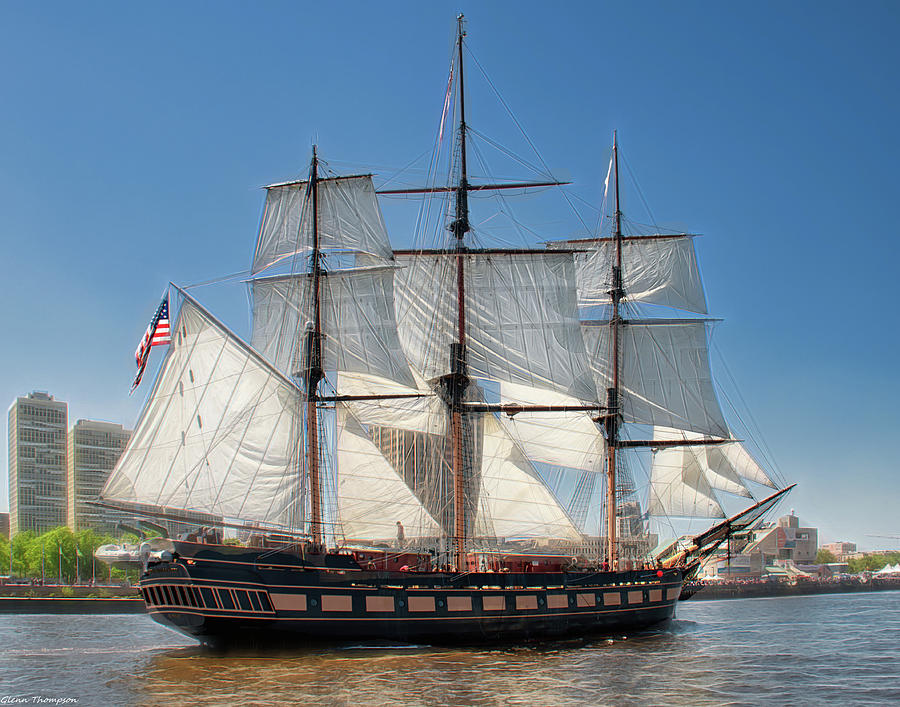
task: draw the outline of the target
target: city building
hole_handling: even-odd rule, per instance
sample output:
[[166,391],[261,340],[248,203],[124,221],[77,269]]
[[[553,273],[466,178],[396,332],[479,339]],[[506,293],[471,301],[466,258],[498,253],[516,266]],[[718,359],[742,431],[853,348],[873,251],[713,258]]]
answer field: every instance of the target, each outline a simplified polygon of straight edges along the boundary
[[836,557],[838,561],[844,561],[857,555],[857,547],[856,543],[846,542],[835,542],[822,545],[821,548],[831,553]]
[[732,539],[731,543],[723,547],[704,564],[705,573],[712,576],[731,577],[759,577],[765,575],[798,573],[797,565],[814,565],[818,546],[818,528],[800,526],[799,519],[793,512],[789,515],[779,518],[777,523],[768,523],[760,528],[751,531],[744,537]]
[[814,563],[818,547],[818,529],[808,527],[800,527],[798,518],[792,510],[790,515],[779,518],[775,531],[772,535],[770,543],[766,547],[772,545],[779,559],[789,559],[799,564],[809,564]]
[[4,536],[9,537],[10,523],[10,517],[9,513],[0,513],[0,535]]
[[49,393],[36,391],[25,397],[17,398],[10,408],[8,417],[9,490],[10,531],[12,535],[29,529],[38,533],[66,524],[67,496],[66,480],[67,470],[67,403],[55,400]]
[[122,425],[88,420],[79,420],[69,431],[68,444],[67,494],[68,499],[67,524],[71,530],[78,531],[89,528],[102,533],[107,532],[115,534],[119,522],[134,525],[134,515],[114,511],[90,504],[99,499],[99,494],[130,438],[132,431],[124,429]]

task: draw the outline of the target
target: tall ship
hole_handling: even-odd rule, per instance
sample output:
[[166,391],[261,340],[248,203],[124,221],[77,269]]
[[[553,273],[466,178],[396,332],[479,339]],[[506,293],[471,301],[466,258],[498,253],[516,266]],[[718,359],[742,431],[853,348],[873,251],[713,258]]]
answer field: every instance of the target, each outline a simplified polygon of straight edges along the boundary
[[[376,189],[371,175],[337,175],[325,170],[314,147],[308,177],[269,186],[248,281],[252,304],[252,333],[246,343],[182,289],[170,286],[173,319],[164,339],[169,346],[130,442],[101,494],[101,504],[164,521],[204,515],[209,525],[144,544],[140,590],[152,619],[210,644],[279,645],[342,641],[473,643],[545,640],[635,630],[667,622],[704,557],[762,518],[784,494],[732,435],[717,399],[708,363],[706,306],[691,235],[625,235],[619,205],[619,151],[615,141],[607,179],[612,232],[512,249],[485,247],[469,220],[471,194],[554,187],[557,180],[489,183],[469,177],[464,81],[465,30],[461,15],[439,135],[448,145],[450,180],[412,189]],[[396,194],[418,194],[442,223],[443,240],[432,248],[394,249],[378,201]],[[649,531],[651,517],[708,517],[707,529],[663,544]],[[684,311],[680,319],[641,316],[649,304]],[[643,490],[629,460],[631,454],[650,459]],[[727,513],[719,493],[748,500],[739,513]]]

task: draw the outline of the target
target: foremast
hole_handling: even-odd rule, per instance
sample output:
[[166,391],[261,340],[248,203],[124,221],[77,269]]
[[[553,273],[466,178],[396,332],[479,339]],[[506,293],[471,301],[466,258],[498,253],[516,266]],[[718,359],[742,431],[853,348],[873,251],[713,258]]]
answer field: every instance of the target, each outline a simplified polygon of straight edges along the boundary
[[310,202],[312,213],[312,248],[308,271],[311,278],[313,319],[309,324],[301,341],[305,355],[303,359],[303,378],[306,401],[307,440],[306,459],[310,493],[310,542],[317,548],[324,547],[323,538],[322,497],[319,440],[318,407],[318,385],[324,377],[322,362],[322,332],[320,290],[322,271],[318,221],[318,162],[316,146],[313,146],[309,183]]
[[611,338],[610,377],[613,386],[607,389],[607,413],[605,420],[607,443],[607,489],[606,508],[607,530],[607,559],[611,567],[615,568],[617,559],[617,517],[616,476],[617,454],[620,422],[619,407],[620,390],[619,365],[619,347],[620,331],[623,323],[619,311],[619,305],[625,294],[623,287],[622,270],[622,244],[621,215],[619,195],[618,154],[616,134],[614,132],[613,155],[615,190],[614,241],[615,245],[615,255],[611,280],[612,286],[609,292],[612,308],[609,325]]

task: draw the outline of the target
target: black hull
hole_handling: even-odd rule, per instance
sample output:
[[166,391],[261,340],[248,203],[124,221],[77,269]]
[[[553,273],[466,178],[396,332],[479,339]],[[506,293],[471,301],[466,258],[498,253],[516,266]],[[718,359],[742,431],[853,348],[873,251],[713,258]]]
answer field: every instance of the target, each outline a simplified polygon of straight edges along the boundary
[[141,579],[141,591],[152,619],[219,648],[246,644],[258,647],[303,646],[360,642],[389,642],[442,645],[457,644],[477,645],[565,639],[640,630],[670,621],[683,586],[681,570],[648,570],[621,572],[493,573],[450,574],[446,573],[372,572],[333,566],[341,561],[305,561],[295,556],[236,548],[232,551],[178,543],[178,559],[150,567]]

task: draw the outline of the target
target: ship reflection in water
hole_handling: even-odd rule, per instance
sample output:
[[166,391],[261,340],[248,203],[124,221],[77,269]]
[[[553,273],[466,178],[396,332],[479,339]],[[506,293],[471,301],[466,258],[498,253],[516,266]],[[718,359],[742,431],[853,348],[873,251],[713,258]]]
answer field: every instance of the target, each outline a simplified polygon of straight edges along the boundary
[[423,646],[392,648],[358,646],[303,652],[217,654],[195,646],[185,638],[153,623],[147,616],[0,616],[0,672],[4,677],[2,695],[76,699],[78,705],[383,705],[623,705],[818,704],[897,703],[900,699],[900,664],[895,653],[900,637],[900,592],[874,594],[699,602],[679,604],[678,617],[667,630],[594,640],[492,650],[440,649]]

